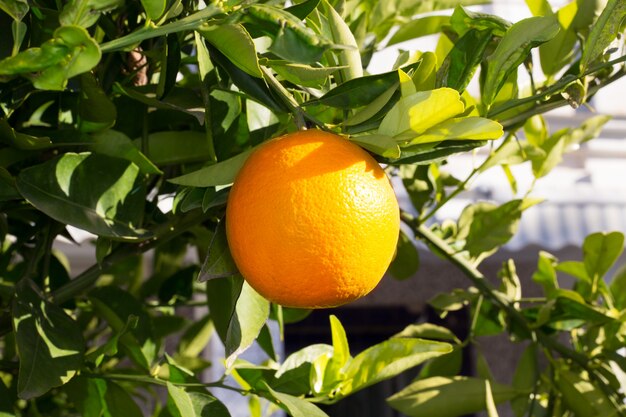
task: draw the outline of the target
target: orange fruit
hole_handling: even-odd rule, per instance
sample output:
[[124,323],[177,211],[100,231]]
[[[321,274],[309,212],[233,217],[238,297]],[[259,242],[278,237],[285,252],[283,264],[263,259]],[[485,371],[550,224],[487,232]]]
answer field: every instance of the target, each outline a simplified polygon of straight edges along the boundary
[[267,141],[251,154],[238,174],[229,195],[226,216],[226,232],[233,259],[245,279],[256,291],[269,300],[285,306],[304,308],[334,307],[354,300],[367,294],[378,284],[393,258],[399,234],[399,209],[394,192],[387,177],[377,162],[360,147],[337,135],[316,130],[305,130]]

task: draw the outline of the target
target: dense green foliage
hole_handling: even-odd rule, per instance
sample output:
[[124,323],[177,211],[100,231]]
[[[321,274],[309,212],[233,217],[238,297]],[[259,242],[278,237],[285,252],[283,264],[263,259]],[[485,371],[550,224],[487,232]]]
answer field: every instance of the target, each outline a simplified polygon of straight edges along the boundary
[[[621,233],[596,233],[584,240],[582,261],[561,262],[542,252],[533,279],[544,287],[544,298],[525,300],[513,259],[505,263],[498,277],[483,277],[479,264],[514,236],[522,211],[539,202],[529,196],[499,205],[484,201],[468,206],[458,220],[426,226],[436,212],[488,169],[503,168],[516,192],[510,164],[529,163],[537,180],[549,174],[568,150],[596,136],[609,117],[594,116],[581,125],[550,133],[540,115],[559,106],[581,106],[599,90],[625,75],[622,32],[626,8],[625,0],[575,0],[555,12],[545,0],[526,0],[534,17],[511,23],[499,17],[472,12],[453,0],[309,0],[286,3],[229,0],[207,4],[190,0],[36,0],[0,0],[0,416],[143,416],[229,416],[228,410],[211,393],[212,386],[235,390],[249,403],[252,417],[279,406],[295,417],[326,416],[315,404],[337,402],[354,392],[425,363],[417,380],[388,399],[388,405],[410,416],[451,417],[483,410],[496,417],[496,404],[509,401],[517,416],[625,416],[623,384],[626,360],[617,353],[626,339],[626,272],[606,277],[624,247]],[[443,313],[469,307],[472,319],[469,339],[460,341],[447,329],[430,324],[416,325],[352,357],[346,333],[338,319],[331,317],[332,345],[312,345],[285,358],[276,358],[266,321],[296,321],[307,313],[270,304],[242,281],[230,258],[222,221],[230,183],[252,148],[267,139],[301,128],[321,128],[344,134],[376,156],[405,185],[418,216],[402,213],[402,219],[424,243],[467,275],[469,287],[438,296],[430,302]],[[483,366],[478,377],[458,377],[461,349],[482,335],[504,333],[527,346],[511,387],[493,379]],[[96,235],[94,265],[71,279],[67,257],[52,248],[57,237],[71,238],[68,225]],[[390,72],[370,76],[365,69],[382,47],[431,34],[440,34],[436,51],[402,51]],[[239,385],[201,380],[201,372],[211,365],[200,356],[213,333],[225,344],[227,369]],[[456,179],[445,173],[446,157],[489,145],[490,155],[468,178]],[[391,272],[398,278],[408,278],[419,269],[417,250],[403,233]],[[256,340],[272,360],[253,365],[237,357]],[[180,313],[184,308],[208,306],[210,313],[193,321]],[[573,289],[560,288],[558,273],[575,277]],[[475,98],[464,89],[477,78],[480,96]],[[143,253],[153,249],[152,267],[144,272]],[[202,262],[191,265],[183,258],[193,248]],[[173,196],[173,210],[164,212],[157,203]],[[518,75],[530,74],[530,87],[520,85]]]

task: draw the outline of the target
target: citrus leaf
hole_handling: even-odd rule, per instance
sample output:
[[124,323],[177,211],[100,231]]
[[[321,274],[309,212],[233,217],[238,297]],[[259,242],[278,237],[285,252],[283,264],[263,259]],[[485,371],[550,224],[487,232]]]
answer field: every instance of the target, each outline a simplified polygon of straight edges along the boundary
[[206,29],[201,29],[197,31],[222,53],[228,59],[239,68],[248,74],[258,78],[262,78],[262,73],[259,65],[255,46],[250,35],[244,27],[240,24],[224,24],[210,26]]
[[167,0],[141,0],[142,5],[147,14],[149,19],[156,20],[161,17],[165,10],[167,4]]
[[182,388],[176,386],[169,381],[167,382],[168,398],[168,409],[173,417],[230,417],[230,414],[225,406],[217,399],[206,392],[196,391],[189,392]]
[[339,65],[346,67],[340,70],[341,82],[345,82],[355,78],[359,78],[363,76],[363,68],[360,51],[358,45],[350,28],[346,23],[341,16],[327,0],[321,0],[325,10],[334,43],[343,47],[339,52]]
[[[89,299],[98,315],[105,320],[114,331],[120,334],[119,340],[126,353],[136,364],[144,369],[149,369],[155,357],[157,349],[152,321],[149,315],[135,297],[118,287],[112,286],[104,286],[92,290],[89,294]],[[129,331],[125,331],[129,322],[136,322],[136,325]]]
[[40,47],[33,47],[0,61],[0,75],[24,75],[31,79],[35,88],[46,90],[63,90],[69,78],[88,71],[98,64],[102,55],[99,46],[84,28],[77,26],[62,26],[55,30],[52,38],[43,43]]
[[[148,135],[148,151],[147,155],[152,163],[159,166],[169,165],[210,160],[211,150],[205,133],[194,131],[161,131],[152,133]],[[141,145],[141,138],[133,140],[135,147],[139,148]]]
[[339,70],[345,68],[341,66],[327,67],[316,67],[305,64],[291,63],[287,61],[277,60],[266,61],[265,64],[271,67],[279,75],[285,79],[297,85],[301,85],[315,88],[319,88],[326,82],[328,77]]
[[191,173],[168,180],[175,184],[196,187],[207,187],[232,184],[237,174],[251,153],[252,149],[241,153],[231,158],[205,167]]
[[583,246],[584,264],[589,277],[595,277],[595,280],[602,278],[616,261],[624,249],[624,235],[619,232],[612,232],[610,233],[594,233],[586,237]]
[[59,15],[59,20],[62,25],[74,25],[81,26],[86,28],[92,26],[99,18],[101,14],[112,10],[123,5],[125,3],[121,0],[69,0],[65,5]]
[[377,97],[370,103],[351,116],[344,120],[344,126],[355,126],[365,122],[377,115],[384,109],[393,98],[398,88],[398,83],[392,85],[389,89],[384,92]]
[[341,384],[339,393],[335,400],[377,383],[395,376],[406,370],[416,366],[427,360],[449,353],[452,349],[450,345],[446,343],[410,338],[393,338],[369,348],[354,357],[345,371],[345,381]]
[[144,201],[144,187],[139,181],[139,168],[131,162],[122,159],[87,153],[67,153],[62,156],[42,164],[33,166],[23,170],[17,177],[17,188],[24,197],[38,209],[61,222],[72,225],[95,234],[112,238],[131,240],[144,239],[150,236],[149,232],[138,229]]
[[117,117],[117,109],[98,84],[93,74],[89,73],[85,73],[80,76],[80,82],[81,92],[79,98],[79,106],[78,110],[79,122],[78,120],[79,128],[82,132],[95,132],[107,129],[114,125]]
[[449,87],[463,92],[473,77],[477,67],[481,62],[486,49],[493,36],[491,29],[478,30],[476,29],[471,29],[460,38],[455,44],[442,63],[437,73],[437,80],[436,85],[439,87]]
[[500,206],[491,203],[481,202],[467,206],[463,211],[458,221],[458,239],[465,239],[465,249],[469,251],[470,256],[477,257],[483,253],[487,253],[499,247],[511,239],[517,230],[522,211],[539,202],[538,200],[518,199],[506,203]]
[[405,233],[401,231],[396,252],[396,255],[389,267],[389,271],[393,277],[399,280],[407,279],[413,276],[417,271],[419,267],[419,253],[409,237]]
[[108,130],[93,135],[95,142],[92,149],[95,153],[123,159],[133,162],[141,171],[147,174],[152,174],[161,175],[162,171],[157,167],[143,154],[137,149],[133,143],[124,133],[113,130]]
[[27,14],[29,10],[29,6],[27,0],[2,0],[0,3],[0,10],[2,10],[10,16],[16,21],[21,21],[26,14]]
[[99,378],[88,378],[80,375],[69,383],[66,390],[69,397],[76,406],[83,417],[113,417],[121,415],[132,417],[140,417],[143,415],[141,410],[125,389],[121,387],[116,383]]
[[498,45],[494,53],[487,58],[487,69],[482,96],[483,102],[488,106],[494,103],[497,95],[510,73],[517,70],[518,66],[526,59],[531,49],[553,38],[559,31],[559,25],[554,15],[544,17],[533,17],[522,20],[514,24],[506,33]]
[[382,156],[386,158],[395,159],[400,157],[401,153],[400,149],[397,143],[389,136],[373,134],[374,135],[369,135],[353,136],[348,139],[353,142],[373,153]]
[[[517,365],[513,378],[513,387],[522,391],[532,392],[539,376],[538,366],[536,354],[536,346],[531,343],[524,351]],[[511,406],[514,412],[517,417],[522,417],[525,415],[530,403],[533,399],[529,396],[520,396],[511,400]]]
[[[346,82],[334,88],[320,98],[304,103],[307,105],[323,105],[340,108],[356,108],[368,105],[379,96],[384,93],[395,84],[399,83],[398,72],[394,70],[386,73],[361,77]],[[401,69],[408,73],[420,66],[420,61],[406,66]]]
[[449,88],[440,88],[440,89],[428,91],[421,91],[399,100],[387,114],[381,123],[378,130],[378,134],[395,137],[412,139],[416,133],[420,134],[432,127],[448,119],[458,115],[464,111],[464,106],[457,91]]
[[616,37],[619,31],[623,21],[626,16],[626,3],[622,0],[608,0],[601,14],[595,23],[591,26],[591,30],[588,37],[586,38],[581,59],[581,72],[584,72],[591,62],[598,58]]
[[492,120],[480,117],[466,117],[464,118],[454,118],[447,120],[432,127],[409,142],[410,145],[438,142],[449,140],[492,140],[499,139],[503,134],[503,128],[501,124]]
[[[455,377],[432,377],[416,381],[401,391],[388,398],[387,402],[393,408],[410,417],[426,416],[433,417],[457,417],[478,412],[487,409],[486,397],[487,397],[485,380],[481,379],[457,376]],[[490,385],[493,401],[496,405],[509,400],[522,393],[514,388],[494,383]]]
[[389,46],[409,40],[413,39],[438,33],[444,26],[448,24],[450,20],[450,16],[428,16],[412,20],[400,26],[400,27],[388,41],[387,46]]
[[200,282],[217,278],[222,278],[236,276],[239,272],[230,252],[226,234],[225,220],[221,220],[213,234],[207,254],[198,277]]
[[255,291],[247,282],[244,282],[239,296],[236,303],[234,311],[229,323],[225,339],[226,365],[228,367],[232,366],[237,356],[247,349],[254,341],[259,334],[269,316],[269,302]]
[[33,282],[27,279],[23,279],[16,285],[15,298],[12,309],[13,323],[20,362],[17,386],[18,396],[26,400],[43,395],[52,388],[60,386],[68,382],[82,366],[85,346],[81,331],[75,321],[71,318],[60,308],[47,301],[35,286]]
[[270,397],[279,405],[283,408],[293,417],[328,417],[328,415],[313,404],[303,399],[287,394],[274,391],[271,387],[267,386]]

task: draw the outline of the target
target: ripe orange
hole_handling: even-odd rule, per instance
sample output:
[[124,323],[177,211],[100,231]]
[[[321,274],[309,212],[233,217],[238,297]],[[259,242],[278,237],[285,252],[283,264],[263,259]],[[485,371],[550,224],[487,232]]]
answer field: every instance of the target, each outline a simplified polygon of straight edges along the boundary
[[306,130],[268,141],[251,154],[238,174],[231,189],[226,212],[226,232],[233,259],[247,282],[259,293],[269,300],[290,307],[317,308],[338,306],[366,295],[378,284],[392,260],[399,235],[399,208],[392,188],[384,172],[373,158],[361,148],[337,135],[316,130]]

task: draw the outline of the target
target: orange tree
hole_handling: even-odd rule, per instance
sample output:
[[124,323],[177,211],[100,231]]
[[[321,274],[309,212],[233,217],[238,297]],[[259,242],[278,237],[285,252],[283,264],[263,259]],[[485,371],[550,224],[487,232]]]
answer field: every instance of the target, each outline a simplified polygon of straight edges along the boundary
[[[296,417],[326,415],[316,404],[334,403],[359,390],[426,362],[428,371],[386,402],[407,416],[456,416],[483,410],[495,417],[497,403],[509,402],[517,416],[624,416],[623,378],[626,361],[617,351],[624,345],[625,274],[606,276],[624,246],[621,233],[596,233],[584,239],[582,261],[563,263],[543,252],[534,277],[545,289],[541,304],[524,302],[513,259],[505,263],[499,277],[484,277],[480,263],[513,236],[523,210],[537,202],[527,197],[497,205],[483,201],[466,207],[459,219],[438,225],[432,221],[437,210],[464,190],[471,179],[494,167],[528,162],[536,179],[547,175],[569,149],[596,136],[608,117],[594,116],[581,125],[549,133],[540,115],[559,106],[579,106],[625,73],[622,34],[626,5],[623,0],[573,1],[556,12],[545,0],[526,1],[534,17],[515,22],[463,8],[472,1],[282,1],[103,0],[0,0],[0,416],[229,416],[228,410],[210,392],[215,386],[236,391],[250,404],[250,415],[260,416],[260,403],[270,403]],[[283,359],[274,356],[266,322],[295,320],[303,312],[269,302],[244,281],[230,255],[224,220],[230,187],[251,150],[270,138],[307,128],[338,133],[373,156],[389,175],[401,178],[418,216],[400,212],[405,229],[468,277],[468,288],[437,297],[433,303],[442,312],[468,305],[472,318],[468,340],[457,340],[448,329],[429,324],[411,326],[400,334],[352,356],[340,321],[331,316],[332,345],[312,345]],[[511,386],[484,377],[460,377],[447,363],[483,332],[510,334],[511,340],[528,342]],[[57,237],[72,240],[69,225],[95,235],[93,267],[71,276],[66,256],[52,247]],[[437,51],[402,51],[389,73],[368,74],[367,69],[376,52],[387,45],[439,33]],[[225,366],[237,383],[200,378],[209,363],[200,356],[213,330],[225,345]],[[441,174],[448,156],[488,146],[489,157],[466,178],[459,180]],[[415,248],[403,231],[391,270],[402,278],[415,274],[417,268]],[[250,364],[237,357],[256,340],[272,357],[262,364]],[[190,307],[209,308],[209,314],[191,321],[178,312]],[[574,288],[559,287],[557,270],[575,276]],[[256,254],[237,241],[239,263]],[[184,256],[189,250],[198,252],[200,264],[185,263]],[[151,250],[151,272],[143,273],[142,255]],[[265,223],[250,235],[275,233]],[[477,79],[479,95],[465,90],[472,79]],[[529,87],[517,82],[522,74],[530,75]],[[341,170],[347,162],[336,155],[332,159]],[[173,198],[171,211],[158,203]],[[341,194],[337,186],[325,192]],[[245,240],[245,230],[233,234]]]

